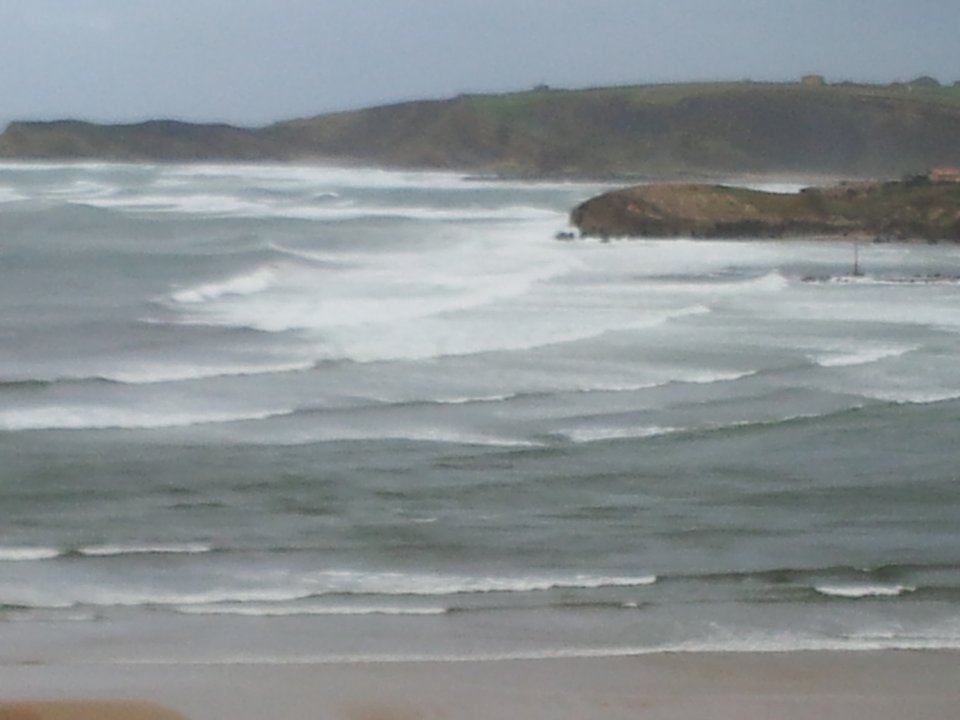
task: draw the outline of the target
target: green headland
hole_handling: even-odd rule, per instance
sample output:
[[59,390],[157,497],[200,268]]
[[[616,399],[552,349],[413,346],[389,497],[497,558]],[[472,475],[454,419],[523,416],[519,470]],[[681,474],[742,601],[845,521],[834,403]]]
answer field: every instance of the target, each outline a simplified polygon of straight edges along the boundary
[[123,125],[102,125],[74,120],[11,123],[0,137],[0,157],[20,159],[92,159],[114,161],[321,161],[412,168],[438,168],[523,177],[704,178],[740,173],[822,174],[846,177],[890,178],[940,165],[960,165],[960,87],[920,80],[910,83],[867,85],[812,83],[703,83],[560,90],[543,87],[524,92],[493,95],[465,95],[450,99],[412,102],[286,121],[259,128],[196,124],[165,120]]

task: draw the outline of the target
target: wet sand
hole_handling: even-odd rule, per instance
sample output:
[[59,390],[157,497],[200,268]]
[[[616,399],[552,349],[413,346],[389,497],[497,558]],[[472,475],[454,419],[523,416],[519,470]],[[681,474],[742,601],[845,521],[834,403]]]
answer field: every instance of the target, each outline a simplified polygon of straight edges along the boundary
[[[344,663],[271,665],[6,665],[0,670],[0,720],[175,720],[148,703],[158,703],[195,720],[422,720],[433,719],[468,720],[581,720],[602,719],[695,720],[819,719],[824,720],[938,720],[955,716],[960,703],[960,652],[885,651],[881,652],[688,653],[609,658],[443,662]],[[76,705],[77,712],[65,716],[60,705],[8,705],[13,702],[90,700],[139,701],[136,706],[111,706],[108,712],[90,715],[91,705]]]

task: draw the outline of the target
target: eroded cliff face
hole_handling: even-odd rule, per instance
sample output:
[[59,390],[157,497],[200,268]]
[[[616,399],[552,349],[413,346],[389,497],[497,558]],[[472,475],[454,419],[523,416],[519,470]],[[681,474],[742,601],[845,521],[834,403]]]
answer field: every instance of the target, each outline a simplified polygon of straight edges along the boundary
[[960,183],[932,183],[918,177],[912,181],[877,183],[845,184],[832,188],[809,188],[795,195],[769,193],[719,185],[679,184],[650,184],[610,192],[585,201],[571,212],[571,222],[585,236],[611,237],[772,238],[807,236],[848,236],[852,234],[892,240],[960,240]]

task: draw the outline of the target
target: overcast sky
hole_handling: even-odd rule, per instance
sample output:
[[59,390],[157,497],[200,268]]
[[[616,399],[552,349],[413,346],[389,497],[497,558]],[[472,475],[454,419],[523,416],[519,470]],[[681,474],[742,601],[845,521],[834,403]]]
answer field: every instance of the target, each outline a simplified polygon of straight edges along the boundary
[[929,74],[948,84],[960,79],[960,0],[0,0],[0,120],[71,117],[108,121],[126,121],[159,117],[252,124],[407,99],[446,97],[461,93],[525,89],[541,83],[562,87],[721,79],[787,80],[815,71],[832,80],[883,82]]

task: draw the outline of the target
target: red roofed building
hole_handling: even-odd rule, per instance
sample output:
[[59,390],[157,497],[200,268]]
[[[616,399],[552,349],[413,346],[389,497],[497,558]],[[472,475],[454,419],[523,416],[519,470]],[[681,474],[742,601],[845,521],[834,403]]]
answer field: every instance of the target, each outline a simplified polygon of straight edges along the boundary
[[960,183],[960,168],[956,167],[936,167],[929,170],[928,177],[931,182],[956,182]]

